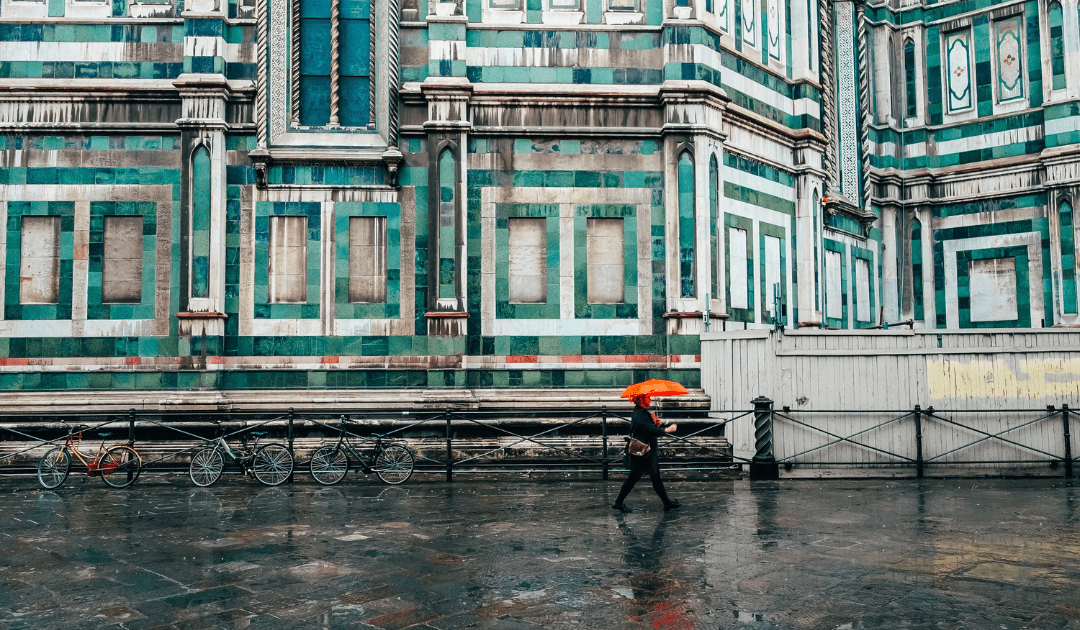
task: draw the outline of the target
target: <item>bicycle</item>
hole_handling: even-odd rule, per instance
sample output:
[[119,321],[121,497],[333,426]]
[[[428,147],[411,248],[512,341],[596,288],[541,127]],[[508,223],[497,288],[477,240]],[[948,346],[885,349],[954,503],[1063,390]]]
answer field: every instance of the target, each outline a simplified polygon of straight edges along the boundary
[[117,444],[105,449],[105,440],[112,435],[111,432],[99,432],[102,441],[96,454],[91,458],[86,456],[79,450],[85,425],[73,427],[62,421],[67,426],[68,432],[64,445],[52,448],[38,462],[37,473],[39,484],[46,489],[56,489],[67,479],[71,467],[72,455],[86,468],[88,477],[99,476],[108,485],[114,488],[124,488],[134,483],[139,477],[142,467],[142,458],[131,444]]
[[322,446],[313,452],[309,465],[310,473],[319,484],[332,485],[339,483],[346,475],[350,467],[350,455],[361,464],[359,470],[365,474],[375,473],[383,482],[392,485],[401,484],[411,477],[414,467],[414,453],[404,444],[393,442],[384,445],[385,434],[373,434],[374,442],[372,448],[374,456],[374,466],[369,466],[352,441],[353,435],[348,433],[346,429],[349,422],[346,416],[341,416],[341,429],[336,443]]
[[267,486],[276,486],[287,480],[293,472],[294,461],[291,452],[283,445],[276,443],[259,444],[259,438],[267,433],[258,430],[250,433],[255,436],[255,443],[249,448],[245,437],[241,434],[239,448],[235,450],[226,442],[220,420],[214,422],[218,425],[219,433],[210,446],[204,446],[193,454],[189,468],[189,477],[196,486],[207,487],[217,482],[224,469],[226,455],[234,463],[239,466],[243,474],[253,473],[256,479]]

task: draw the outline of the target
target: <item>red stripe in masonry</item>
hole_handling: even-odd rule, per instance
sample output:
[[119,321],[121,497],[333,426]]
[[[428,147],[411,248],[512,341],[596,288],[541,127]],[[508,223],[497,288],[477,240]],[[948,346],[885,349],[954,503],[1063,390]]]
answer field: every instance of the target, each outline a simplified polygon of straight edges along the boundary
[[534,355],[530,355],[528,356],[505,356],[505,363],[538,363],[538,357]]

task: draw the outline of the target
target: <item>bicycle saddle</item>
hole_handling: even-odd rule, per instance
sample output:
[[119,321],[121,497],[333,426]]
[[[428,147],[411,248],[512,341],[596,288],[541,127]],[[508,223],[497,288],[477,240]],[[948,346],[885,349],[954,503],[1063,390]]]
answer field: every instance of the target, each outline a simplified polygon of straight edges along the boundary
[[380,439],[386,436],[386,434],[374,433],[373,432],[372,436]]
[[252,431],[251,434],[257,436],[262,436],[267,435],[267,432],[263,431]]
[[100,432],[98,433],[99,437],[104,438],[110,437],[113,434],[110,432]]

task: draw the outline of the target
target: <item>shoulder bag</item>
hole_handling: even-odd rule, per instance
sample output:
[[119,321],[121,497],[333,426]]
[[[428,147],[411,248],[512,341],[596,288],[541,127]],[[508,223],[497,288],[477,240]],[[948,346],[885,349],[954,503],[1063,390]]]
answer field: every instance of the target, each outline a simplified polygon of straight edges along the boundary
[[628,453],[633,456],[640,457],[647,455],[651,449],[650,445],[647,443],[637,439],[632,436],[632,428],[631,430],[631,434],[628,446]]

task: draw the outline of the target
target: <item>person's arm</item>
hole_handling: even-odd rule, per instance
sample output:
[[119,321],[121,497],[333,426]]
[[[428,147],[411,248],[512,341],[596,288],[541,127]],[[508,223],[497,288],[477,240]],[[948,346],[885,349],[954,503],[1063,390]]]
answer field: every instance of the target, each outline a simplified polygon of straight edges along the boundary
[[[649,412],[650,419],[652,420],[655,426],[660,427],[664,425],[655,414],[655,412]],[[664,427],[664,433],[674,433],[677,429],[677,424],[672,423]]]
[[656,425],[653,421],[650,414],[646,413],[641,414],[637,420],[636,434],[640,440],[643,436],[652,437],[659,437],[668,432],[665,427]]

